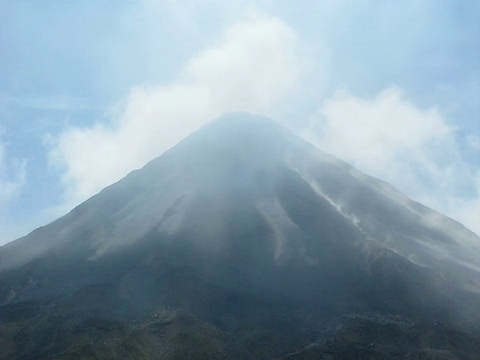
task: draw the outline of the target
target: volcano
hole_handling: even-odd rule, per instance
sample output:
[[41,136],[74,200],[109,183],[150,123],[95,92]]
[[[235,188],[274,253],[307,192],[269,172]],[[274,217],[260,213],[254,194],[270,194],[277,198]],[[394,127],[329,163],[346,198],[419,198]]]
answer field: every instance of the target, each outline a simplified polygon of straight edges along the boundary
[[267,118],[240,113],[223,116],[198,130],[161,156],[100,192],[56,221],[0,248],[0,359],[437,359],[480,359],[480,238],[457,222],[407,198],[385,182],[369,176],[310,145]]

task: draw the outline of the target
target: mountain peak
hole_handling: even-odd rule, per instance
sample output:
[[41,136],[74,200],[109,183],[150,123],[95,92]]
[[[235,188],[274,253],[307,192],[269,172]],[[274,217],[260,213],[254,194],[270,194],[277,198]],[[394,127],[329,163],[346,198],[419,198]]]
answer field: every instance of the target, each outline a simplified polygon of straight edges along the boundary
[[[152,177],[161,176],[166,172],[174,174],[179,178],[185,178],[186,173],[195,178],[195,182],[200,185],[202,181],[210,183],[227,182],[239,183],[257,171],[263,171],[264,175],[271,170],[284,164],[291,152],[295,152],[302,148],[306,149],[310,146],[292,134],[276,122],[267,118],[246,113],[232,113],[220,117],[204,126],[172,148],[162,156],[153,160],[144,169],[150,172]],[[168,170],[164,168],[166,163],[170,163]]]
[[220,127],[227,128],[241,128],[248,129],[251,131],[262,127],[265,128],[267,127],[271,129],[276,127],[280,127],[277,122],[267,117],[259,115],[255,115],[247,112],[233,112],[224,114],[213,120],[207,123],[204,128]]
[[224,115],[210,122],[179,144],[181,148],[183,143],[194,144],[198,147],[201,152],[214,150],[232,152],[240,154],[245,153],[252,156],[255,151],[256,155],[270,153],[279,151],[281,147],[285,147],[289,141],[292,141],[293,137],[286,129],[271,119],[264,117],[242,112],[237,112]]

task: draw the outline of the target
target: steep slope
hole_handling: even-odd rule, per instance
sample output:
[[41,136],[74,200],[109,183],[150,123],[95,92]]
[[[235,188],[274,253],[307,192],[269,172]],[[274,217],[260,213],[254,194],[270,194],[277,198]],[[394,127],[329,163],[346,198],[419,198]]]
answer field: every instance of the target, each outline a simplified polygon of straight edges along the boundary
[[[60,219],[0,249],[0,357],[77,358],[233,358],[320,358],[329,353],[339,357],[356,356],[388,358],[396,353],[426,358],[471,358],[480,351],[474,338],[480,323],[480,238],[459,224],[405,197],[387,184],[366,175],[307,144],[270,120],[236,113],[214,121],[138,171],[102,191]],[[166,337],[158,329],[173,328]],[[389,345],[388,339],[399,338],[403,340]],[[158,325],[154,315],[167,319]],[[432,333],[419,340],[418,333]],[[451,339],[450,346],[437,339]]]

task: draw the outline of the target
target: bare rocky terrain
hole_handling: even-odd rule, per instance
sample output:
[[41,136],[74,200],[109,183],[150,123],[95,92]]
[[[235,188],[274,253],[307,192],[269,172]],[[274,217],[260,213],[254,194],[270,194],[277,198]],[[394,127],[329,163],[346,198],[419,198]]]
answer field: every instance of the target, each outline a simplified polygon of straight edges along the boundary
[[99,193],[58,220],[0,248],[0,359],[383,359],[480,359],[480,238],[460,224],[409,199],[389,185],[367,175],[309,145],[270,120],[245,114],[232,114],[212,122],[142,168]]

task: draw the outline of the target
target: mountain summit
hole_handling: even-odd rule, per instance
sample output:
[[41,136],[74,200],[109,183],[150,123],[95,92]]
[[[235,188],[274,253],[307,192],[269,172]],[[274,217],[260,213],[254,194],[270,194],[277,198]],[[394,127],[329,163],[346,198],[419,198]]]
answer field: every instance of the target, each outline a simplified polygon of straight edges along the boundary
[[473,359],[480,351],[477,340],[480,321],[480,239],[462,225],[411,200],[386,183],[363,174],[347,164],[316,149],[269,119],[241,113],[223,116],[202,128],[161,156],[90,199],[56,221],[0,248],[0,358],[99,359],[189,359],[303,359],[394,358],[400,354],[417,359]]

